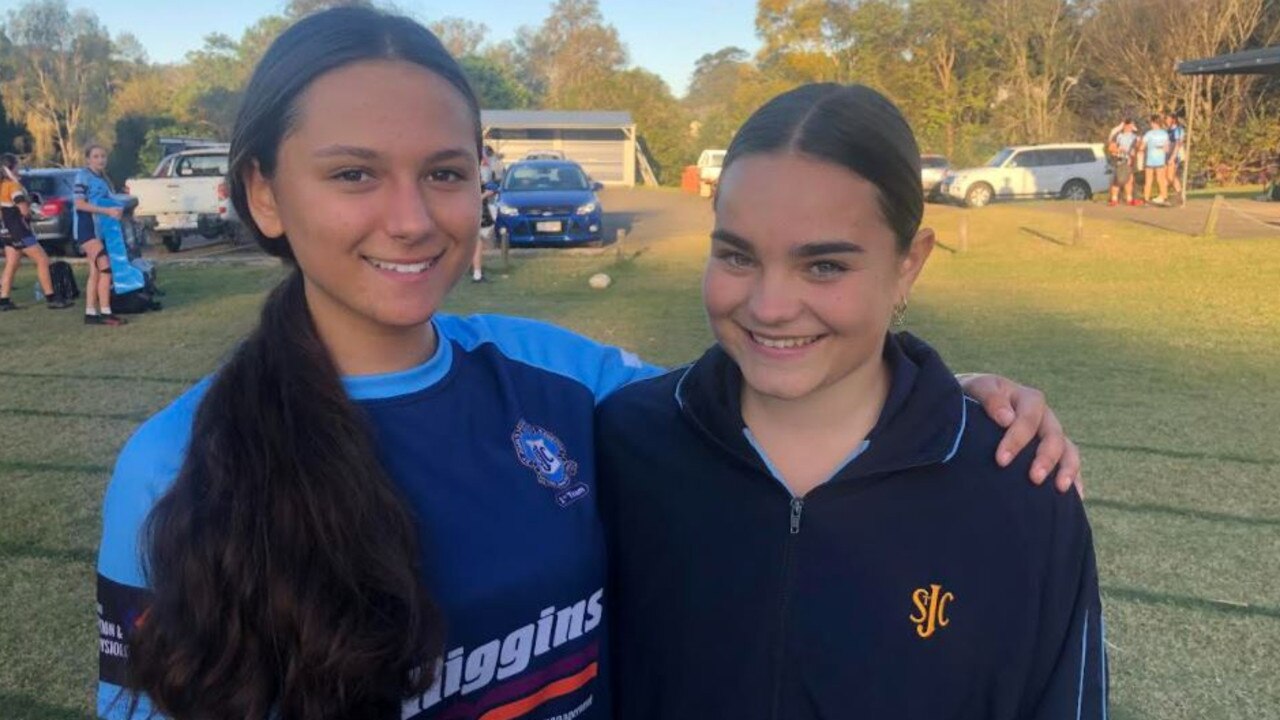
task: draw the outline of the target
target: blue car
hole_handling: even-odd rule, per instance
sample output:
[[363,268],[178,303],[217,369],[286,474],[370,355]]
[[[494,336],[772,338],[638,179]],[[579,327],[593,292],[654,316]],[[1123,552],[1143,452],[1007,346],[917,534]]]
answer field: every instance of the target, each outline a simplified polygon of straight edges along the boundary
[[508,168],[498,193],[496,225],[500,234],[508,239],[510,246],[563,246],[603,242],[603,210],[596,193],[604,186],[590,180],[580,166],[573,162],[562,160],[532,160],[515,163]]

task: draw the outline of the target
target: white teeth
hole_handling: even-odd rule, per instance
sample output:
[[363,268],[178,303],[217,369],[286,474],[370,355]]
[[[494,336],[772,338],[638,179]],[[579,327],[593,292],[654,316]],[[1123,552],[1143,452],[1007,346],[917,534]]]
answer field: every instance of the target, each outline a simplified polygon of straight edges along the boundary
[[818,340],[820,336],[815,336],[791,338],[768,338],[752,333],[751,336],[754,341],[766,347],[777,349],[791,349],[806,346]]
[[425,261],[420,263],[405,264],[388,262],[371,258],[366,258],[371,265],[380,269],[392,271],[405,274],[411,274],[423,272],[434,265],[434,260]]

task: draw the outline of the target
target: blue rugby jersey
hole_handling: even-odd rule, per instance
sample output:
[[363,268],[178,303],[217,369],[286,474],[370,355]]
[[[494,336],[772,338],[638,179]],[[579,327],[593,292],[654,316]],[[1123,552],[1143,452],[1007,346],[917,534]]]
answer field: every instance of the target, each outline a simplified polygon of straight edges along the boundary
[[[593,414],[596,403],[623,384],[660,373],[631,355],[542,322],[496,316],[435,316],[440,349],[428,363],[400,373],[344,379],[349,395],[366,410],[385,467],[420,520],[426,582],[445,613],[448,638],[437,681],[428,693],[405,702],[403,719],[496,720],[570,718],[589,720],[609,717],[610,700],[605,665],[604,543],[595,504]],[[100,652],[99,716],[125,718],[130,698],[123,692],[129,632],[148,605],[138,534],[152,505],[172,482],[181,465],[194,414],[210,381],[204,380],[144,424],[122,450],[104,504],[104,529],[98,564],[98,616]],[[137,718],[151,711],[144,701]]]
[[885,355],[892,368],[892,388],[873,431],[826,483],[797,498],[747,432],[740,410],[741,372],[718,346],[688,368],[629,386],[604,401],[597,413],[599,497],[609,548],[614,697],[618,720],[733,718],[737,720],[838,720],[846,718],[947,718],[951,720],[1106,720],[1108,677],[1103,621],[1090,531],[1080,499],[1026,481],[1035,448],[1026,448],[1007,469],[992,460],[1003,433],[961,389],[934,350],[906,334],[889,339]]
[[[94,205],[100,205],[100,201],[110,197],[112,193],[112,188],[104,176],[98,174],[87,168],[81,168],[76,173],[73,183],[73,195],[76,200],[85,200]],[[72,213],[73,225],[73,233],[77,238],[81,237],[81,223],[87,222],[91,224],[94,222],[93,213],[77,210]],[[95,229],[91,227],[85,231],[90,235],[94,235]]]

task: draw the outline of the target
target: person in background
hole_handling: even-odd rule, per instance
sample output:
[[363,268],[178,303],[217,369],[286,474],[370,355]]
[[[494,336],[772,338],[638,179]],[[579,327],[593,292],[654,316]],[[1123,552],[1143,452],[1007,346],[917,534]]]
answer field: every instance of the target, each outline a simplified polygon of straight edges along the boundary
[[71,306],[71,301],[56,294],[51,278],[49,257],[40,244],[30,225],[31,201],[19,181],[17,156],[11,154],[0,155],[0,220],[8,234],[4,247],[5,264],[0,279],[0,312],[19,309],[12,301],[11,294],[13,283],[21,260],[24,256],[35,262],[38,281],[49,309],[61,309]]
[[113,314],[111,305],[112,271],[105,247],[96,230],[94,214],[103,215],[118,220],[122,217],[121,209],[98,204],[111,195],[113,190],[105,171],[108,155],[106,148],[97,144],[91,144],[85,150],[86,166],[77,172],[74,182],[74,197],[73,232],[75,240],[85,254],[89,269],[85,290],[86,301],[84,322],[88,325],[120,326],[126,324],[126,320]]
[[1103,617],[1091,533],[1081,499],[1017,481],[1033,461],[1030,449],[1003,469],[989,460],[1001,429],[970,402],[936,350],[907,332],[892,332],[904,320],[908,296],[936,241],[924,218],[918,146],[904,117],[885,97],[864,85],[806,85],[771,99],[742,125],[728,147],[714,204],[715,222],[703,279],[704,307],[717,343],[690,366],[622,388],[601,404],[597,414],[599,504],[609,545],[616,719],[703,718],[818,720],[837,718],[981,718],[985,720],[1104,720],[1107,716],[1107,661]]
[[1182,180],[1182,174],[1186,156],[1186,130],[1177,114],[1169,111],[1166,116],[1166,129],[1169,135],[1170,146],[1169,153],[1169,160],[1166,166],[1167,181],[1172,190],[1174,195],[1185,201]]
[[1141,203],[1133,196],[1134,174],[1134,158],[1138,137],[1136,130],[1136,125],[1132,119],[1127,118],[1114,129],[1109,137],[1107,147],[1112,169],[1112,176],[1109,205],[1114,206],[1118,204],[1121,189],[1123,189],[1127,204],[1133,206]]
[[[1144,177],[1144,200],[1148,203],[1158,205],[1167,205],[1167,194],[1168,178],[1166,170],[1170,140],[1168,131],[1164,128],[1164,117],[1159,114],[1154,114],[1149,117],[1150,128],[1141,138],[1138,150],[1142,157],[1145,170]],[[1153,184],[1158,187],[1159,195],[1152,199]]]
[[501,182],[502,170],[501,162],[496,156],[491,146],[485,145],[482,155],[480,168],[481,194],[481,208],[482,214],[479,234],[472,257],[471,270],[473,283],[481,283],[487,281],[483,273],[483,254],[486,244],[492,243],[496,233],[496,225],[497,211],[494,199],[497,194],[496,186]]

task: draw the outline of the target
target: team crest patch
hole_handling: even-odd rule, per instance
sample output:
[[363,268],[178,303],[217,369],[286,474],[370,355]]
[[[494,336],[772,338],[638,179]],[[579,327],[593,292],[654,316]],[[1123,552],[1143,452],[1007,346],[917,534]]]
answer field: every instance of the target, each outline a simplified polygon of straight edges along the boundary
[[534,471],[540,484],[555,491],[555,501],[563,508],[587,495],[589,490],[585,484],[573,481],[579,467],[576,462],[568,458],[564,445],[559,438],[546,429],[520,420],[512,435],[512,441],[519,461],[525,466]]

